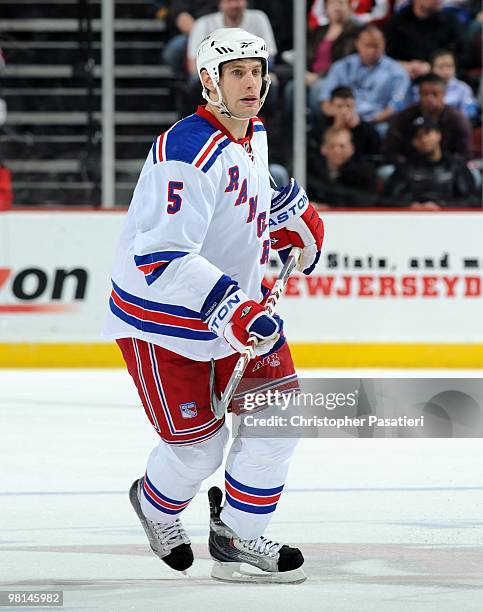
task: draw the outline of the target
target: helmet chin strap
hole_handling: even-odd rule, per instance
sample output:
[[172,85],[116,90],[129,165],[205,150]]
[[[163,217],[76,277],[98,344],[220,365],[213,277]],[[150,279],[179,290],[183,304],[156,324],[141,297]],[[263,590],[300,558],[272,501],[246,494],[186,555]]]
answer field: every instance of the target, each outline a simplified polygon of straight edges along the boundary
[[[241,121],[246,121],[251,118],[246,118],[239,117],[233,114],[228,108],[223,100],[221,91],[217,82],[213,81],[218,100],[215,101],[210,98],[207,88],[203,87],[202,95],[205,100],[210,104],[214,106],[219,109],[220,113],[228,117]],[[271,82],[269,77],[267,74],[265,84],[266,82],[266,87],[263,95],[260,100],[260,104],[258,109],[254,116],[259,112],[263,105],[267,96],[269,88]]]

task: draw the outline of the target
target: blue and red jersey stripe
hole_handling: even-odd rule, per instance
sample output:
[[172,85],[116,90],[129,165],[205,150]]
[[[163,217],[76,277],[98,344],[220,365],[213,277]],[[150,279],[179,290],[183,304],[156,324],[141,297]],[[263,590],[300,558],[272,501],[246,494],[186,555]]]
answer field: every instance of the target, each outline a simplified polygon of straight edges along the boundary
[[201,319],[200,313],[181,306],[150,301],[128,293],[112,282],[113,288],[109,302],[111,310],[118,317],[135,328],[145,332],[196,340],[208,341],[216,338],[216,335],[209,331],[208,327]]

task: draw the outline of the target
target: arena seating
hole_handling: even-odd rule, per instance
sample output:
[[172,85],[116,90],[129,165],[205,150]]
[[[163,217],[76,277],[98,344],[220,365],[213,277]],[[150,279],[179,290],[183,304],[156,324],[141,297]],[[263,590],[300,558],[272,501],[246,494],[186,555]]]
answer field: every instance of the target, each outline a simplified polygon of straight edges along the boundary
[[[101,85],[100,0],[3,0],[0,27],[0,46],[4,52],[7,66],[0,75],[0,91],[8,106],[8,121],[1,131],[1,160],[12,171],[16,205],[100,205],[100,157],[101,153],[100,104]],[[153,18],[153,6],[151,0],[115,0],[116,154],[116,204],[123,205],[128,203],[139,171],[154,135],[171,124],[177,118],[171,87],[175,78],[167,67],[160,64],[160,52],[167,35],[165,22]]]

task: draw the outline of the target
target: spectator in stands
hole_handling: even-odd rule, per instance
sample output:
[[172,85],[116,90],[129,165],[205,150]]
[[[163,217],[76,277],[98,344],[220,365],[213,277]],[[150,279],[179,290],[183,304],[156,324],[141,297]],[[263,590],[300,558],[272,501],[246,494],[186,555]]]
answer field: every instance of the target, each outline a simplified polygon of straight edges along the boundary
[[354,52],[355,48],[355,39],[360,28],[353,17],[348,0],[327,0],[326,7],[328,20],[326,24],[309,31],[307,42],[307,64],[309,68],[309,86],[318,78],[327,73],[332,63]]
[[454,52],[460,64],[464,61],[464,53],[463,30],[457,17],[451,12],[443,11],[441,0],[412,0],[411,4],[392,16],[385,26],[388,55],[399,61],[412,80],[429,72],[431,68],[430,63],[432,55],[439,49],[447,49]]
[[345,128],[350,130],[352,142],[354,146],[354,158],[374,157],[380,153],[380,138],[378,133],[374,126],[367,122],[363,121],[357,113],[354,95],[351,89],[347,87],[341,86],[334,89],[331,94],[331,102],[333,114],[331,118],[330,125],[336,128]]
[[[445,104],[456,109],[470,119],[476,118],[478,111],[478,105],[472,91],[471,87],[465,82],[456,78],[456,64],[454,55],[451,51],[441,50],[436,52],[433,56],[431,64],[431,71],[443,79],[446,87],[444,99]],[[416,79],[414,84],[408,97],[408,104],[414,103],[419,100],[419,79]]]
[[277,53],[277,49],[273,32],[271,25],[266,14],[258,10],[247,10],[247,0],[220,0],[218,4],[218,12],[206,15],[196,21],[190,33],[188,41],[188,69],[190,74],[195,75],[198,80],[196,69],[196,50],[203,39],[213,31],[219,28],[228,27],[237,27],[242,28],[249,32],[261,37],[266,41],[272,63]]
[[[387,0],[357,0],[351,3],[351,7],[354,13],[355,17],[359,24],[364,24],[383,21],[389,16],[390,10],[390,2]],[[327,11],[327,0],[314,0],[309,13],[309,29],[325,25],[329,22]]]
[[[7,116],[7,107],[6,103],[4,99],[0,97],[0,126],[1,126],[6,122]],[[3,52],[0,48],[0,71],[4,70],[5,65],[5,61],[4,59]],[[1,158],[0,160],[0,166],[1,164]],[[1,89],[0,92],[1,94]]]
[[[328,22],[324,25],[308,31],[307,48],[307,70],[305,79],[308,90],[308,105],[314,116],[320,115],[320,93],[323,86],[325,76],[334,62],[354,52],[355,48],[355,39],[360,27],[353,18],[349,5],[349,0],[327,0],[326,7]],[[285,103],[287,112],[291,117],[293,105],[293,79],[286,84],[285,91]]]
[[369,162],[354,158],[355,149],[351,136],[351,131],[343,127],[331,127],[324,134],[319,151],[309,153],[308,160],[307,191],[310,199],[321,208],[334,207],[361,207],[374,205],[378,199],[375,194],[376,186],[376,177],[375,170]]
[[454,55],[451,51],[441,50],[433,54],[431,66],[432,72],[443,79],[446,87],[444,101],[449,106],[455,108],[470,119],[476,117],[478,110],[478,106],[470,86],[463,81],[456,78],[456,64]]
[[419,101],[397,114],[393,117],[383,146],[386,158],[389,162],[402,162],[410,158],[414,152],[410,138],[408,138],[414,119],[420,116],[430,119],[441,127],[442,139],[442,148],[445,153],[457,154],[466,159],[471,158],[471,129],[468,119],[458,111],[444,103],[445,89],[444,79],[432,73],[419,78]]
[[308,32],[307,47],[307,64],[309,68],[306,79],[308,84],[311,88],[321,77],[325,76],[334,62],[347,56],[355,51],[355,41],[359,28],[351,12],[348,0],[326,0],[327,24],[318,27]]
[[366,25],[359,31],[356,41],[357,53],[348,56],[334,63],[331,68],[323,85],[320,97],[321,107],[324,114],[330,117],[334,113],[330,97],[332,91],[338,86],[349,86],[353,91],[355,96],[357,112],[363,120],[377,124],[387,122],[390,116],[402,108],[410,83],[408,76],[396,61],[386,56],[384,35],[378,27],[373,25]]
[[423,117],[418,117],[413,120],[411,134],[411,140],[412,146],[416,153],[407,161],[397,166],[395,171],[386,184],[383,203],[399,206],[408,206],[414,209],[423,210],[436,210],[443,207],[481,207],[474,178],[464,161],[459,157],[444,153],[441,148],[442,134],[440,126],[430,119]]
[[[163,52],[163,61],[170,66],[175,74],[181,75],[186,73],[186,48],[189,35],[197,19],[205,15],[216,11],[218,3],[217,0],[172,0],[169,9],[169,13],[170,19],[178,32],[165,46]],[[157,14],[163,8],[160,4],[156,4]]]

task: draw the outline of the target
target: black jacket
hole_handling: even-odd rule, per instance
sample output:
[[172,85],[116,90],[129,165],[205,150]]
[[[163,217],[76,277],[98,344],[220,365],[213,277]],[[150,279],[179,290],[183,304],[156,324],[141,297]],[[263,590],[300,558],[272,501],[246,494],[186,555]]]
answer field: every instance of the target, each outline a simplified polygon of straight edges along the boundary
[[415,157],[411,160],[398,166],[386,184],[384,192],[385,196],[383,202],[388,205],[399,206],[406,206],[413,202],[419,202],[432,201],[444,207],[470,207],[481,208],[481,203],[473,176],[462,158],[450,155],[444,155],[438,163],[423,157]]
[[[410,136],[414,120],[424,114],[419,102],[393,115],[390,119],[389,126],[383,145],[383,152],[388,162],[397,163],[411,158],[416,153],[411,144]],[[455,108],[445,105],[443,110],[438,119],[442,134],[442,146],[444,153],[455,154],[467,159],[471,158],[471,126],[468,119]]]
[[414,59],[425,61],[430,61],[432,54],[437,50],[446,49],[454,52],[460,66],[464,64],[465,46],[462,29],[457,17],[450,12],[440,11],[425,19],[418,18],[414,13],[411,4],[392,16],[385,26],[385,31],[387,43],[386,50],[387,54],[396,60],[407,61]]
[[[355,157],[360,158],[369,158],[377,156],[381,153],[381,140],[377,131],[372,124],[361,120],[358,125],[351,129],[352,139],[355,150]],[[333,123],[330,117],[326,125],[322,130],[322,137],[325,132]],[[311,139],[310,145],[318,150],[318,143],[313,135]],[[320,141],[321,137],[317,134],[317,141]]]
[[336,207],[370,207],[377,204],[376,185],[376,175],[373,166],[365,161],[352,158],[341,167],[337,178],[331,177],[324,157],[319,154],[309,154],[307,178],[308,196],[313,201]]

